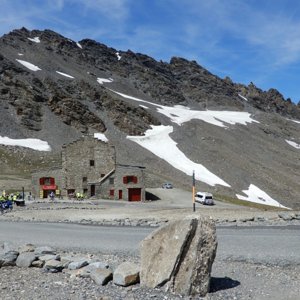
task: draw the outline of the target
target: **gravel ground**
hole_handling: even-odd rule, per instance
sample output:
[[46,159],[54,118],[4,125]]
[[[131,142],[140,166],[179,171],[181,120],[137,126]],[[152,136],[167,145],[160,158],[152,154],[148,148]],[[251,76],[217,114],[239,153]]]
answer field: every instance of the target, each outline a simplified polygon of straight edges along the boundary
[[[300,300],[300,265],[278,266],[252,263],[240,261],[220,260],[215,260],[212,271],[211,292],[204,298],[184,298],[166,293],[160,289],[152,290],[143,288],[138,285],[126,288],[116,286],[111,282],[104,286],[97,286],[90,278],[76,278],[64,273],[45,273],[42,269],[30,268],[4,267],[0,269],[1,278],[0,283],[0,300],[13,299],[65,299],[100,299],[104,300],[117,299],[199,299],[216,300],[233,299],[242,300],[247,299]],[[25,220],[29,221],[62,222],[98,222],[104,219],[113,220],[117,218],[137,219],[142,218],[161,220],[181,218],[185,215],[192,215],[189,204],[183,204],[173,199],[165,202],[133,203],[120,203],[99,201],[81,203],[60,201],[52,203],[46,201],[42,202],[28,202],[26,207],[16,207],[13,212],[2,215],[0,219],[11,221]],[[213,207],[197,206],[197,214],[209,216],[214,219],[233,222],[238,219],[246,218],[254,218],[255,222],[249,222],[253,224],[261,223],[262,219],[267,220],[274,224],[278,222],[282,225],[282,220],[278,221],[278,211],[264,211],[227,205],[220,206]],[[138,261],[139,257],[131,257],[125,254],[121,257],[108,254],[105,258],[112,267],[125,260]],[[248,223],[239,222],[235,224],[244,225]]]
[[133,299],[137,300],[142,299],[146,300],[155,299],[196,299],[219,300],[234,299],[241,300],[246,299],[299,300],[300,290],[300,266],[283,268],[274,266],[255,265],[241,262],[215,262],[213,269],[211,283],[211,291],[205,298],[193,297],[183,297],[177,296],[167,293],[160,289],[149,289],[136,285],[126,288],[116,286],[111,282],[104,286],[97,286],[90,278],[81,278],[73,277],[65,273],[46,273],[42,269],[30,268],[5,267],[1,268],[1,274],[0,291],[2,300],[14,299],[18,299],[22,300],[26,299],[37,300],[46,299],[77,300],[90,299],[107,300],[124,299],[128,300]]

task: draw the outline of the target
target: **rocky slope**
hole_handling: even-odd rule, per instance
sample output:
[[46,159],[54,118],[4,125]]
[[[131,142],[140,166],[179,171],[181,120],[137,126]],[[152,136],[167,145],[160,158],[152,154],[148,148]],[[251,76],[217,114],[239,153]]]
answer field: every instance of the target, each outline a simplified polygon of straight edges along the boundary
[[[31,169],[58,164],[61,146],[87,133],[103,132],[117,148],[118,162],[144,165],[152,176],[148,181],[149,186],[159,186],[164,179],[182,187],[188,187],[191,181],[190,177],[142,147],[126,138],[127,135],[140,136],[153,125],[171,125],[174,129],[170,136],[176,142],[178,147],[190,160],[203,165],[230,185],[230,188],[219,185],[212,186],[197,180],[197,188],[232,197],[249,188],[250,184],[254,184],[285,206],[300,207],[300,187],[298,183],[299,171],[299,149],[287,144],[286,140],[300,144],[299,124],[290,120],[300,120],[300,107],[282,96],[277,90],[262,91],[252,83],[245,85],[233,83],[230,78],[221,79],[200,66],[196,62],[174,57],[168,62],[159,62],[148,56],[130,51],[119,51],[86,38],[77,43],[50,30],[28,30],[23,28],[11,32],[0,38],[0,136],[7,136],[11,138],[37,138],[47,141],[53,150],[49,153],[36,151],[26,149],[15,151],[13,147],[0,146],[2,158],[1,163],[3,174],[17,174],[29,178]],[[226,129],[195,119],[179,125],[160,113],[154,104],[167,106],[182,105],[194,110],[208,110],[249,112],[256,123],[231,125],[226,123]],[[132,98],[125,98],[114,91],[154,103],[146,107]]]

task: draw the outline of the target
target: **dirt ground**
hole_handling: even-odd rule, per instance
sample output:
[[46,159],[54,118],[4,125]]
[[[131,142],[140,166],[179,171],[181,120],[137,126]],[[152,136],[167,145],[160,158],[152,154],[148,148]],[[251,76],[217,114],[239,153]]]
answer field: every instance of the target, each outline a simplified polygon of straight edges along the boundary
[[263,218],[268,220],[272,220],[278,218],[278,211],[265,211],[244,206],[239,206],[217,201],[214,206],[205,206],[196,202],[196,210],[194,213],[191,192],[178,189],[166,190],[160,188],[148,190],[160,199],[156,200],[143,202],[132,202],[105,200],[86,200],[80,201],[55,199],[54,201],[38,199],[30,201],[26,200],[26,207],[16,207],[10,214],[5,214],[5,218],[12,220],[17,220],[59,222],[63,221],[76,222],[80,222],[84,219],[93,222],[98,222],[102,220],[130,219],[133,220],[147,219],[160,220],[168,220],[181,219],[187,216],[205,216],[220,222],[225,221],[231,222],[235,220],[258,218]]

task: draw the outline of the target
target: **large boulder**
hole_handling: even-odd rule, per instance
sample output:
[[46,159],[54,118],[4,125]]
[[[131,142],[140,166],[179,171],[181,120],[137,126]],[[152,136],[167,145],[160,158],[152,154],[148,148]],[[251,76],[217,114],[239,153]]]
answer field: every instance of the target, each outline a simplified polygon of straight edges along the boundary
[[209,290],[211,269],[216,254],[217,244],[215,224],[210,220],[206,218],[192,218],[182,220],[174,221],[163,227],[158,229],[152,233],[141,242],[141,268],[140,277],[141,285],[153,288],[164,286],[167,291],[183,295],[194,295],[205,296]]

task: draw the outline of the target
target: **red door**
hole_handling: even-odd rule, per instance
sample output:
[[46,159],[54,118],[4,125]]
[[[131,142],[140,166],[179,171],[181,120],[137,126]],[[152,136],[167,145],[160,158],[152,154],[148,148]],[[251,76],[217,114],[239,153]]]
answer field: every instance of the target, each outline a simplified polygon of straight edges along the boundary
[[128,201],[141,201],[141,188],[129,188],[128,191]]
[[122,190],[119,190],[119,200],[122,199]]

